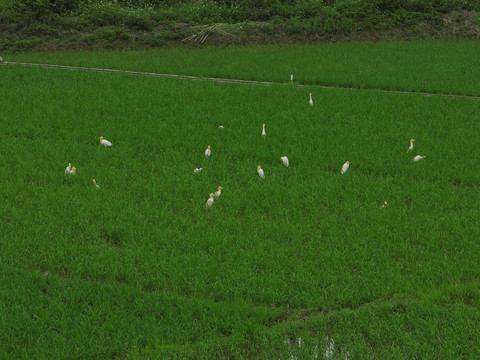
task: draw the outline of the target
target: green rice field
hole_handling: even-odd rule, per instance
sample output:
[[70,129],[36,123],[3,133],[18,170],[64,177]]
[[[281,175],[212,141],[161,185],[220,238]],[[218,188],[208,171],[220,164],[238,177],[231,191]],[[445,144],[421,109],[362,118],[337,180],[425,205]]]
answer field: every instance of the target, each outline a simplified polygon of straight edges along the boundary
[[304,84],[355,87],[370,89],[390,89],[480,96],[480,40],[424,40],[407,42],[393,41],[384,41],[367,43],[349,42],[315,45],[281,45],[237,47],[220,47],[155,49],[140,51],[127,50],[121,51],[65,52],[16,54],[4,55],[5,60],[107,68],[177,74],[246,79],[279,82],[290,82],[290,75],[294,74],[294,81]]
[[[93,359],[469,359],[480,358],[479,214],[480,210],[480,102],[474,100],[323,88],[319,86],[248,85],[7,65],[0,65],[0,166],[3,184],[0,188],[0,359],[72,358]],[[189,74],[289,82],[288,62],[303,51],[310,56],[321,53],[334,61],[336,45],[282,48],[291,55],[284,64],[259,48],[192,50],[192,59],[184,49],[167,50],[178,56],[178,68]],[[5,60],[56,63],[166,72],[160,50],[143,52],[15,54]],[[398,75],[408,70],[398,65],[393,76],[385,78],[385,87],[465,94],[480,94],[474,75],[449,83],[440,78],[443,70],[462,75],[474,59],[459,58],[444,69],[438,64],[427,75],[419,68],[407,78]],[[252,54],[270,66],[257,75],[249,66],[217,69],[191,60],[210,56],[229,58],[235,51]],[[328,75],[332,83],[367,86],[357,60]],[[326,80],[305,62],[296,67],[300,82],[313,84]],[[456,48],[480,42],[430,42],[428,47]],[[388,64],[382,64],[368,86],[384,88],[380,74],[387,74]],[[414,52],[419,43],[384,43]],[[222,193],[208,209],[204,202],[222,185]],[[358,53],[378,44],[339,44],[358,49]],[[365,58],[365,69],[373,73],[373,56]],[[100,145],[100,135],[114,143],[109,149]],[[75,175],[64,174],[68,162],[77,168]],[[255,172],[259,164],[266,174],[262,180]],[[340,169],[347,160],[351,167],[341,176]],[[280,157],[288,156],[290,167],[283,166]],[[408,151],[411,137],[415,139],[413,151]],[[204,154],[209,144],[212,152],[208,159]],[[314,107],[309,106],[309,93],[313,95]],[[414,163],[415,154],[427,157]],[[265,122],[267,136],[260,135]]]

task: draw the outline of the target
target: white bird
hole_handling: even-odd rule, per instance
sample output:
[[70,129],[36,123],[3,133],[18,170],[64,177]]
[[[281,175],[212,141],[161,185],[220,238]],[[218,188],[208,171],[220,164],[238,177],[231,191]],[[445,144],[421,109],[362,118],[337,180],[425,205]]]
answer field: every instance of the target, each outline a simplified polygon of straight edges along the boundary
[[418,155],[414,157],[413,161],[416,162],[417,162],[426,157],[427,156],[422,156]]
[[205,152],[205,156],[208,157],[211,155],[211,146],[209,145],[206,150]]
[[99,138],[100,140],[100,144],[104,146],[105,147],[111,147],[112,145],[113,144],[109,141],[103,138],[103,136],[101,136]]
[[71,167],[71,166],[70,162],[68,166],[65,170],[65,174],[69,174],[74,175],[76,174],[76,167]]
[[202,168],[195,168],[194,171],[194,173],[198,173],[204,169]]
[[207,207],[211,207],[213,205],[214,199],[214,194],[212,193],[210,193],[209,198],[206,202],[206,205]]
[[267,135],[266,134],[265,129],[265,124],[263,124],[262,135],[263,136]]
[[386,208],[387,206],[387,201],[385,201],[381,206],[381,208]]
[[414,139],[410,139],[410,145],[407,151],[408,152],[412,150],[413,150],[413,142],[415,141]]
[[3,63],[3,59],[0,55],[0,63]]
[[313,106],[312,93],[310,93],[310,98],[309,102],[310,106]]
[[219,127],[219,129],[223,129],[224,128],[221,124]]
[[95,179],[93,179],[93,182],[96,188],[99,188],[99,184],[98,186]]
[[260,166],[257,167],[257,172],[260,177],[260,178],[264,178],[264,173],[263,168],[262,170]]
[[222,186],[219,186],[217,191],[215,192],[215,196],[216,198],[220,197],[221,193],[222,188],[223,190]]
[[349,161],[346,161],[346,163],[344,163],[341,170],[341,174],[343,175],[348,169],[350,164]]
[[291,74],[291,79],[290,79],[292,83],[293,81],[293,74]]
[[283,163],[284,166],[288,167],[289,165],[289,161],[287,157],[285,156],[281,157],[280,159]]

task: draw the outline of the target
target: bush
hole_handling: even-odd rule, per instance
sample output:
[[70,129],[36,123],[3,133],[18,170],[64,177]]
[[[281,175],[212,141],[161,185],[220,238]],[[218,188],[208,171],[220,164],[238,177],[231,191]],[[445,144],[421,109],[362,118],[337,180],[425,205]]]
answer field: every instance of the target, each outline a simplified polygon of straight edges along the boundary
[[294,17],[289,19],[285,22],[286,30],[287,34],[292,35],[303,33],[307,33],[308,27],[303,19],[299,17]]
[[15,52],[19,51],[17,52],[25,51],[30,49],[36,45],[42,42],[42,40],[38,38],[35,39],[23,40],[14,41],[9,50]]
[[76,11],[79,7],[80,3],[83,1],[81,0],[50,0],[51,4],[50,10],[55,13],[62,15]]
[[82,36],[80,39],[84,44],[89,45],[93,43],[97,38],[98,37],[94,34],[89,34]]
[[113,3],[100,3],[98,4],[91,4],[88,8],[84,9],[84,16],[87,21],[92,24],[100,27],[105,26],[123,25],[124,19],[125,21],[126,10],[117,5]]
[[126,31],[125,29],[121,28],[106,28],[105,30],[104,28],[100,34],[101,38],[109,42],[111,42],[118,39],[123,40],[128,40],[131,38],[131,34]]
[[141,30],[147,30],[149,31],[153,29],[154,24],[152,20],[145,12],[141,11],[140,11],[135,12],[130,14],[127,14],[125,20],[125,25],[130,28]]

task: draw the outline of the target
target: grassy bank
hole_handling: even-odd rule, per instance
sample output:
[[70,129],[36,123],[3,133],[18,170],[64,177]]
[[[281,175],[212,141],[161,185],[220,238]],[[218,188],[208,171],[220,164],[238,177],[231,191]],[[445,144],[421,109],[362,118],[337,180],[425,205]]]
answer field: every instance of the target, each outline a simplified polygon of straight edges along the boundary
[[48,0],[28,1],[3,0],[0,4],[0,51],[75,49],[164,47],[181,44],[185,46],[283,43],[301,42],[305,43],[345,39],[359,39],[368,40],[386,38],[400,39],[469,37],[477,39],[480,35],[479,1],[392,1],[377,0],[319,1],[315,0],[303,1],[194,1],[102,1],[90,0],[52,1]]

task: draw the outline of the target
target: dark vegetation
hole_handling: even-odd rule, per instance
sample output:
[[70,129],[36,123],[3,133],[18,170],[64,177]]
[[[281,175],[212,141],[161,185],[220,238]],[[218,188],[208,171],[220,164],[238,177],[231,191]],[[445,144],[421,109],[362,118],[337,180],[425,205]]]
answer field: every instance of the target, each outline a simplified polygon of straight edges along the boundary
[[157,47],[174,45],[223,44],[310,42],[347,39],[373,40],[379,38],[390,38],[395,39],[465,37],[475,38],[480,36],[480,0],[308,0],[304,1],[286,0],[119,0],[0,0],[0,50],[9,51],[56,49]]

